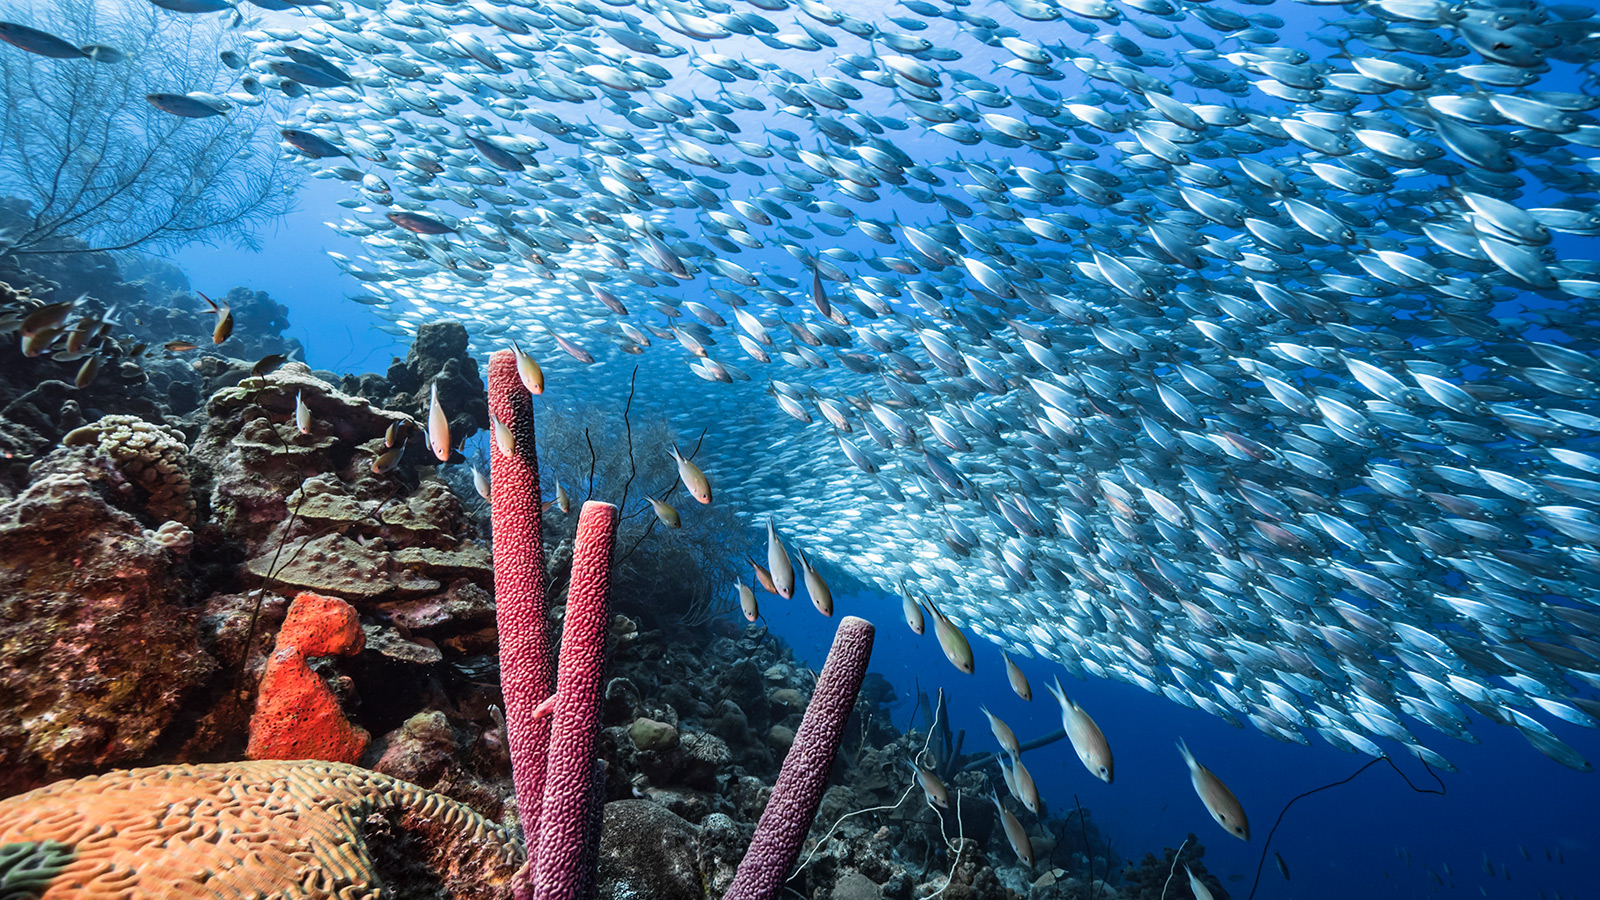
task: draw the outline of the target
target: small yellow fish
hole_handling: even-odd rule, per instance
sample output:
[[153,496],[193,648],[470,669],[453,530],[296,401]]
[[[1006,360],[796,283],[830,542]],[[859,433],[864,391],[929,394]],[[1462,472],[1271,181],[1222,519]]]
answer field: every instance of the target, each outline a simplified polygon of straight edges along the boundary
[[1030,840],[1023,826],[1016,816],[1003,806],[996,792],[992,797],[1000,816],[1006,836],[1018,858],[1027,866],[1031,868],[1034,862],[1033,852]]
[[516,444],[514,434],[506,424],[491,414],[492,429],[496,446],[499,451],[503,456],[512,457],[516,456]]
[[736,580],[736,588],[742,613],[749,622],[755,622],[759,616],[757,600],[752,589],[740,580]]
[[100,359],[98,355],[88,357],[79,368],[75,378],[75,386],[79,389],[83,389],[93,382],[98,372],[100,364]]
[[571,501],[560,482],[558,481],[556,485],[556,506],[563,515],[569,514],[571,510]]
[[971,674],[975,671],[975,661],[971,647],[963,632],[939,611],[930,597],[926,602],[928,610],[934,618],[935,633],[940,645],[951,664],[964,673]]
[[231,307],[224,305],[220,305],[204,294],[197,291],[200,295],[211,307],[212,311],[218,318],[213,333],[213,344],[220,344],[226,341],[232,334],[234,327],[234,319]]
[[1177,746],[1189,768],[1194,789],[1215,820],[1231,834],[1243,840],[1249,841],[1249,828],[1248,821],[1242,806],[1232,792],[1215,774],[1197,761],[1180,738]]
[[1011,658],[1002,650],[1001,652],[1010,686],[1017,695],[1025,701],[1031,701],[1032,697],[1031,688],[1024,674]]
[[533,394],[542,394],[545,384],[544,374],[538,362],[532,357],[521,350],[517,343],[513,339],[512,347],[520,380],[529,392]]
[[437,383],[430,387],[430,399],[428,419],[428,440],[430,448],[436,457],[442,462],[448,462],[451,454],[450,430],[448,421],[437,396]]
[[391,448],[403,444],[409,437],[414,421],[408,418],[392,421],[385,432],[385,448]]
[[1093,774],[1106,783],[1112,783],[1114,772],[1112,754],[1105,736],[1091,717],[1065,694],[1057,678],[1049,689],[1061,708],[1063,726],[1082,764]]
[[795,586],[795,575],[790,559],[784,546],[777,534],[773,520],[769,516],[768,529],[768,568],[776,594],[785,599],[792,598]]
[[478,494],[486,501],[491,501],[491,485],[487,475],[481,469],[474,465],[472,471],[474,486]]
[[803,552],[797,552],[805,584],[809,595],[814,605],[823,615],[832,617],[833,613],[833,601],[830,589],[822,577],[809,563],[808,559]]
[[311,433],[312,417],[311,411],[303,399],[303,392],[297,392],[296,400],[295,419],[297,430],[302,434],[308,435]]
[[913,762],[907,762],[913,769],[928,802],[941,808],[949,808],[949,796],[948,789],[935,772],[925,769]]
[[908,625],[915,634],[922,635],[925,631],[925,622],[923,612],[919,604],[910,598],[909,593],[905,593],[902,597],[903,612]]
[[662,523],[668,527],[676,529],[681,527],[681,521],[678,513],[672,506],[654,498],[647,498],[652,505],[657,516]]
[[712,500],[711,488],[708,479],[700,468],[681,454],[674,443],[669,450],[671,456],[677,465],[680,479],[690,494],[700,503],[709,504]]
[[1004,722],[981,705],[980,710],[988,720],[991,730],[997,741],[1005,752],[1014,759],[1020,756],[1021,749],[1013,730]]

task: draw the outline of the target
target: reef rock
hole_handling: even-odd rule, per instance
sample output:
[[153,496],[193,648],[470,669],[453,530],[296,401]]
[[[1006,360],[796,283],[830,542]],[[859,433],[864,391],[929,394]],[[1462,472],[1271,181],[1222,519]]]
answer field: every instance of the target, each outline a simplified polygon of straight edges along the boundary
[[385,375],[346,376],[341,384],[342,390],[365,397],[387,408],[401,411],[426,422],[433,388],[437,387],[439,401],[448,418],[452,437],[457,442],[489,427],[487,393],[476,361],[470,354],[468,332],[461,323],[454,321],[423,323],[405,360],[394,359]]
[[[229,538],[244,543],[246,580],[338,596],[357,604],[422,598],[448,589],[460,593],[459,580],[486,586],[493,578],[488,550],[470,539],[474,531],[458,498],[438,480],[415,483],[404,463],[431,464],[432,458],[421,447],[414,420],[401,413],[376,408],[364,398],[350,396],[312,375],[302,363],[288,363],[264,378],[251,378],[214,394],[208,405],[211,418],[195,444],[194,456],[208,464],[213,477],[211,503],[217,522]],[[391,425],[411,432],[400,467],[383,475],[372,471]],[[301,433],[293,422],[297,397],[313,412],[309,433]]]
[[195,612],[180,607],[184,589],[174,570],[178,556],[159,533],[145,530],[134,517],[107,504],[86,477],[64,473],[44,475],[0,510],[0,660],[0,794],[11,794],[51,780],[143,759],[169,731],[185,698],[206,679],[216,664],[200,648]]
[[638,897],[656,900],[700,900],[705,896],[704,881],[697,860],[697,828],[685,820],[656,804],[639,800],[621,800],[605,804],[599,863],[599,900],[633,900]]

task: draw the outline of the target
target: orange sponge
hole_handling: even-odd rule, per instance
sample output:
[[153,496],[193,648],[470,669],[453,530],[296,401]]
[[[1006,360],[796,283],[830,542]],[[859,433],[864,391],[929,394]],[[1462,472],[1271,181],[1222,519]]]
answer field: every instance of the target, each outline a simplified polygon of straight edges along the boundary
[[258,688],[257,706],[250,723],[250,737],[246,753],[250,759],[314,759],[353,763],[359,759],[371,738],[366,731],[349,723],[330,688],[308,667],[306,656],[357,654],[365,644],[355,609],[344,601],[304,592],[292,602],[272,656],[268,660]]
[[277,638],[277,647],[291,646],[297,648],[307,657],[357,654],[364,648],[364,638],[355,608],[343,600],[302,591],[292,602]]

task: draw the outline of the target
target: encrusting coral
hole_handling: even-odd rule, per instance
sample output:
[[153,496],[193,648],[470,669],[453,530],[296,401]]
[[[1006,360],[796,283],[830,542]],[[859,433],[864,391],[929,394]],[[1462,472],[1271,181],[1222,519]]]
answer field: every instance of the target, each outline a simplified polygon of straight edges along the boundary
[[94,446],[98,453],[108,458],[123,477],[146,492],[145,510],[157,521],[176,521],[187,525],[194,523],[195,507],[187,465],[188,447],[181,432],[169,426],[158,425],[130,415],[108,415],[68,433],[61,441],[64,447]]
[[41,900],[125,900],[129,898],[183,897],[195,900],[264,896],[286,899],[334,897],[367,900],[393,896],[407,885],[427,885],[432,896],[454,900],[488,900],[506,895],[511,877],[523,864],[523,851],[513,835],[457,801],[387,776],[340,763],[267,761],[132,769],[52,785],[0,801],[0,845],[47,841],[60,850],[36,896]]
[[356,654],[363,648],[364,638],[355,609],[341,600],[303,592],[292,602],[259,685],[256,709],[250,721],[250,740],[245,754],[252,759],[315,759],[352,763],[358,761],[371,739],[365,730],[350,724],[332,691],[308,665],[306,657]]

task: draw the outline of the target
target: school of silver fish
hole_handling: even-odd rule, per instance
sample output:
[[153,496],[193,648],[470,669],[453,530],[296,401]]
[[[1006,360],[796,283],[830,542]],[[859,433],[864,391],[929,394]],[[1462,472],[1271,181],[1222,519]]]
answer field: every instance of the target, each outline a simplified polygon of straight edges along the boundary
[[[897,6],[797,0],[252,0],[275,14],[239,25],[255,50],[223,60],[238,74],[227,93],[152,97],[159,108],[226,128],[207,112],[281,92],[300,99],[282,140],[320,176],[349,182],[348,217],[331,225],[363,248],[340,265],[371,288],[359,297],[405,334],[438,317],[463,320],[483,353],[514,339],[556,368],[634,355],[657,396],[692,396],[694,418],[712,427],[698,464],[758,523],[773,514],[790,544],[886,589],[937,599],[941,615],[1021,656],[1042,656],[1080,674],[1119,679],[1289,742],[1314,732],[1339,748],[1376,755],[1392,740],[1431,765],[1450,766],[1415,730],[1471,740],[1467,710],[1517,729],[1541,752],[1574,769],[1591,767],[1546,722],[1594,727],[1600,717],[1600,364],[1599,143],[1600,22],[1591,7],[1522,0],[1356,0],[1341,5],[1263,0],[900,0]],[[229,11],[221,0],[151,0],[176,14]]]

